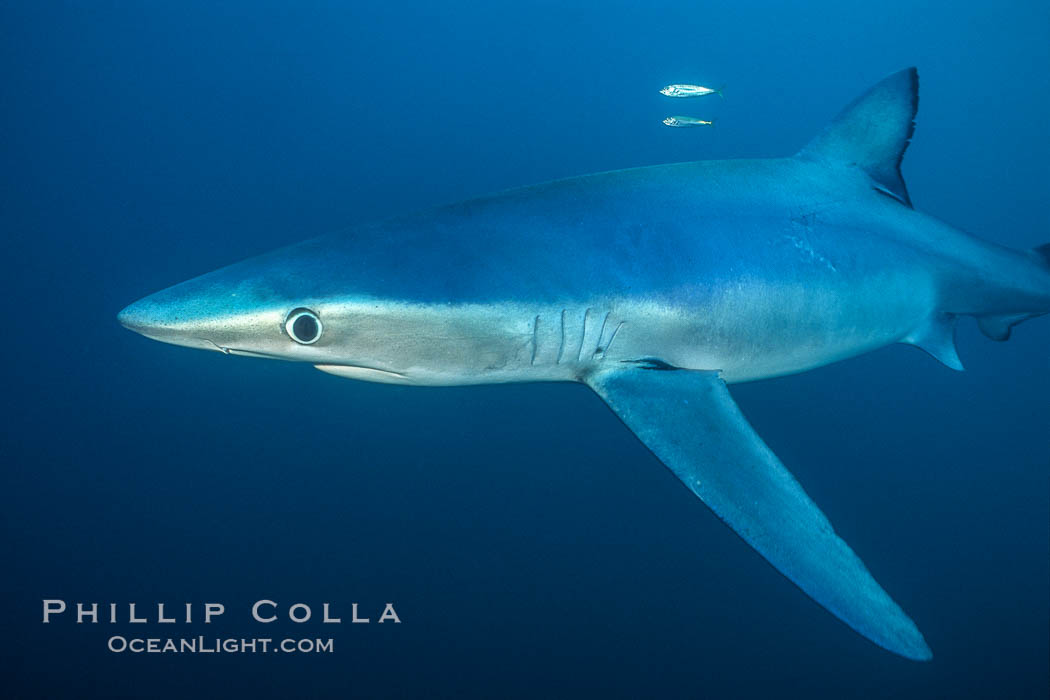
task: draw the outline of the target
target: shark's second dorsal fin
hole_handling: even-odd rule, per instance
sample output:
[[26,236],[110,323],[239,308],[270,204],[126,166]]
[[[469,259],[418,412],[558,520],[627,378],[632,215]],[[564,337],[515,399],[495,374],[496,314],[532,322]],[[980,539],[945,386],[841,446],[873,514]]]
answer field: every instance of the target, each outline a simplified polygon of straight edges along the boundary
[[797,154],[801,158],[832,163],[844,163],[857,166],[867,172],[879,190],[896,198],[906,205],[912,206],[900,170],[900,164],[914,130],[914,120],[918,104],[918,72],[913,66],[887,77],[851,103],[815,138]]

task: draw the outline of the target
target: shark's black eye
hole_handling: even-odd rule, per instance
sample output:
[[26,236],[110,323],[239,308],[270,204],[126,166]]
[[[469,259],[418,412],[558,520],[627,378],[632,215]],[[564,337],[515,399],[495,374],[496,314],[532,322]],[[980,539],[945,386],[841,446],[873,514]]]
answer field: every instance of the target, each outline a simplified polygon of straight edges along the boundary
[[306,345],[313,344],[321,337],[323,326],[317,315],[311,310],[304,308],[297,308],[288,315],[285,322],[285,330],[292,339],[298,343]]

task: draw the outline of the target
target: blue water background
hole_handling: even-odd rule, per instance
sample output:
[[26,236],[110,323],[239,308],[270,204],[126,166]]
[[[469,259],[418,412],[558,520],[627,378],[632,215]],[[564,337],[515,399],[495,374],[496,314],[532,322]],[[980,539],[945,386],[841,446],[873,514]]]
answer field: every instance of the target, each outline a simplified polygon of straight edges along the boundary
[[[957,339],[967,373],[954,373],[913,348],[898,346],[803,375],[733,387],[742,409],[888,591],[916,621],[935,653],[932,663],[912,663],[881,650],[820,609],[732,534],[662,467],[584,387],[563,385],[426,389],[345,382],[303,366],[198,352],[148,341],[117,326],[115,312],[147,293],[253,254],[352,224],[533,182],[607,169],[706,158],[775,156],[794,152],[850,99],[886,74],[913,64],[920,68],[921,105],[904,171],[915,206],[1000,243],[1025,248],[1050,241],[1050,5],[1044,2],[665,2],[387,3],[5,2],[0,9],[0,220],[4,245],[2,499],[3,697],[466,697],[1047,697],[1050,624],[1050,320],[1025,323],[1009,343],[990,343],[966,319]],[[106,652],[111,634],[335,637],[334,655],[135,655]],[[40,624],[42,598],[104,603],[225,602],[228,613],[214,625]],[[344,625],[250,624],[247,609],[258,598],[340,607]],[[725,101],[670,102],[655,91],[672,80],[727,86]],[[668,130],[659,120],[677,112],[718,118],[713,130]],[[372,612],[373,625],[346,625],[351,601]],[[386,601],[394,601],[403,624],[373,624]]]

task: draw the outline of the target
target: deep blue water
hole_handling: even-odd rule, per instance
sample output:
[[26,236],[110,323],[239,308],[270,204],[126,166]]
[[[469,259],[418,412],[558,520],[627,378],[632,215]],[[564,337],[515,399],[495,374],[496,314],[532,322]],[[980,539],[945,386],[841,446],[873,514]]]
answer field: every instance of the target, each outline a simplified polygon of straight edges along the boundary
[[[1006,344],[991,343],[964,321],[957,341],[968,372],[953,373],[915,349],[898,346],[799,376],[733,387],[743,410],[889,592],[916,621],[936,655],[930,664],[908,662],[872,645],[819,608],[723,526],[584,387],[563,385],[426,389],[349,382],[300,366],[198,352],[145,340],[119,327],[114,313],[149,292],[253,254],[345,226],[517,185],[600,170],[691,159],[778,155],[794,152],[851,98],[891,71],[917,64],[922,85],[918,129],[903,168],[915,206],[995,241],[1024,248],[1050,241],[1050,6],[1044,2],[722,3],[206,3],[26,2],[1,7],[0,213],[5,255],[3,471],[2,687],[4,697],[474,696],[489,697],[1048,697],[1050,621],[1050,320],[1029,321]],[[111,635],[334,638],[334,654],[133,655],[105,650]],[[44,599],[127,604],[225,602],[227,613],[212,625],[73,625],[70,614],[41,625]],[[687,105],[719,119],[714,130],[668,130],[659,120],[686,109],[655,93],[667,81],[727,84],[726,97]],[[336,607],[345,624],[251,624],[247,609],[260,598]],[[374,624],[388,600],[403,624]],[[346,625],[354,601],[373,624]]]

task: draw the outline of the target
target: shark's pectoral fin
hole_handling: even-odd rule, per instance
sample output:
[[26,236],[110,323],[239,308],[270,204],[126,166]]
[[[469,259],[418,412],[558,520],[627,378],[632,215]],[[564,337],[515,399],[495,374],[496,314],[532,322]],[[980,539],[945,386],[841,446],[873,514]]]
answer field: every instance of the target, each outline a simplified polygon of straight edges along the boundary
[[910,207],[911,203],[900,169],[900,164],[914,130],[914,120],[918,104],[918,76],[915,68],[908,68],[884,79],[851,103],[816,137],[798,153],[799,158],[857,166],[869,174],[877,190],[894,197]]
[[929,660],[932,655],[916,625],[874,580],[864,565],[845,542],[837,536],[828,520],[747,422],[716,372],[636,368],[598,372],[586,381],[642,442],[730,527],[806,593],[861,634],[889,650],[915,660]]

